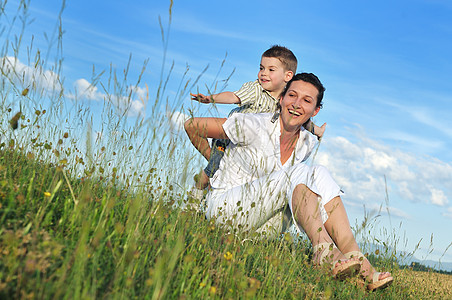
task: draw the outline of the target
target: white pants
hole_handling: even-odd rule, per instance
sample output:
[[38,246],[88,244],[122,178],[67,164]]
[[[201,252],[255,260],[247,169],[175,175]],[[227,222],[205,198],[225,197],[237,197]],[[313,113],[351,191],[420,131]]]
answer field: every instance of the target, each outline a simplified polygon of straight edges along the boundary
[[272,173],[265,177],[257,179],[249,183],[229,189],[214,189],[207,196],[207,207],[206,216],[208,219],[215,218],[217,224],[224,226],[246,231],[254,230],[267,233],[272,235],[281,233],[283,211],[288,203],[293,216],[292,203],[292,197],[294,189],[300,184],[306,185],[311,191],[318,195],[320,212],[323,222],[326,222],[328,215],[323,206],[335,197],[341,195],[341,190],[337,184],[332,178],[328,170],[322,166],[310,166],[303,164],[298,164]]

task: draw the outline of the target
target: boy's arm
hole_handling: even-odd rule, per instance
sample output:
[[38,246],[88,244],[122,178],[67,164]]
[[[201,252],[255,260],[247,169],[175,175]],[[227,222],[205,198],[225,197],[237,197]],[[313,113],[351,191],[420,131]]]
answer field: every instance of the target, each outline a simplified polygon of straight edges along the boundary
[[240,99],[232,92],[220,92],[222,93],[214,94],[209,96],[201,94],[202,93],[194,94],[190,93],[191,97],[191,100],[200,101],[198,102],[205,103],[210,103],[231,104],[240,104]]
[[227,118],[191,118],[185,122],[184,127],[187,134],[190,140],[197,150],[209,161],[211,149],[209,144],[207,138],[224,139],[228,139],[228,138],[222,126],[225,122]]

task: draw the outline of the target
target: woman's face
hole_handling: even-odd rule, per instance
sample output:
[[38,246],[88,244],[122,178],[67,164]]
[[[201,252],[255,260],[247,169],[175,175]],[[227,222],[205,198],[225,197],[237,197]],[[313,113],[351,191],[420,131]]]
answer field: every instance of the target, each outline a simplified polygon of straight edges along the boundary
[[296,130],[306,122],[310,118],[316,115],[320,109],[320,107],[316,107],[318,93],[318,89],[310,83],[300,80],[291,83],[285,95],[281,100],[281,120],[286,130]]

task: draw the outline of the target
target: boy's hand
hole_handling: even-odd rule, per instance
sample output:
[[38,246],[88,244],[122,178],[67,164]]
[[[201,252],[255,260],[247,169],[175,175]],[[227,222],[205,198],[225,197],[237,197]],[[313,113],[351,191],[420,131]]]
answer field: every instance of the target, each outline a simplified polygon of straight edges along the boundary
[[196,94],[194,94],[190,93],[191,99],[192,100],[199,101],[197,102],[208,104],[213,102],[211,96],[207,96],[200,93]]
[[314,134],[319,138],[317,139],[321,139],[325,131],[326,127],[326,123],[325,123],[320,127],[319,127],[313,123],[313,125],[314,129],[313,127]]

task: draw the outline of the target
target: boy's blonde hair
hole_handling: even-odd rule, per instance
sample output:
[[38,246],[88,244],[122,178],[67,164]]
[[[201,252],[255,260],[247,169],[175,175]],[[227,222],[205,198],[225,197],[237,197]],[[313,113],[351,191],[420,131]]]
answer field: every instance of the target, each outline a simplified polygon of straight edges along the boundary
[[283,46],[277,45],[273,45],[272,47],[265,51],[262,55],[262,57],[273,57],[279,59],[283,65],[286,70],[287,71],[291,71],[295,74],[296,73],[297,65],[297,59],[291,50]]

